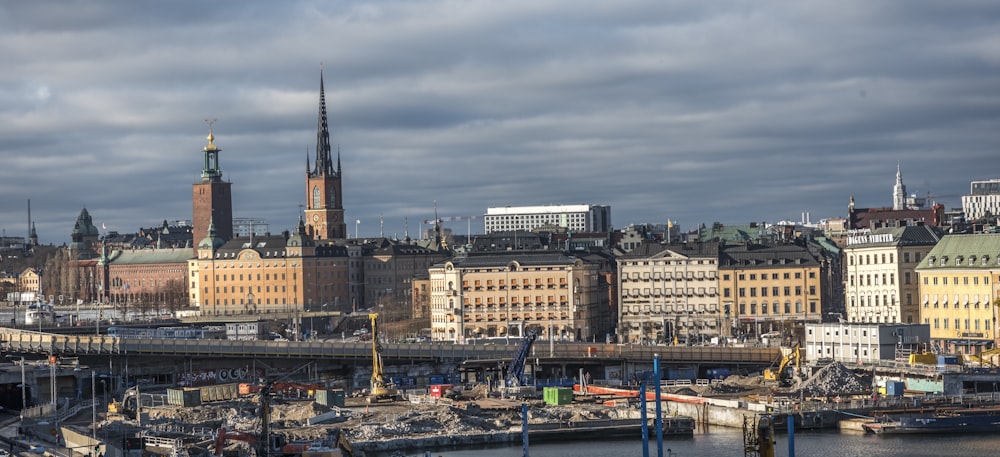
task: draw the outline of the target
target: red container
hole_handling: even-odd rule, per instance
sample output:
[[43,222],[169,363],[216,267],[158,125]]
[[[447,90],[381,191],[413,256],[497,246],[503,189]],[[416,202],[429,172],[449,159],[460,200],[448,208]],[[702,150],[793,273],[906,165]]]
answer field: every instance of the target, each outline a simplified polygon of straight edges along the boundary
[[443,397],[446,392],[455,386],[451,384],[435,384],[430,386],[430,393],[431,397],[439,398]]

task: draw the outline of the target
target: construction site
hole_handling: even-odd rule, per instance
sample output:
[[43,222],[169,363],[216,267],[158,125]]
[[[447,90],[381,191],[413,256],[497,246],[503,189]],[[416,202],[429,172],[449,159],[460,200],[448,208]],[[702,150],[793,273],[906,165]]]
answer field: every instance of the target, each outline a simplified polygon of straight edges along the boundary
[[[519,444],[525,435],[533,442],[619,436],[637,438],[655,427],[657,411],[664,435],[685,437],[706,426],[746,427],[747,418],[768,415],[770,424],[780,430],[790,424],[796,429],[844,428],[854,418],[864,419],[939,401],[956,402],[951,390],[966,391],[997,376],[990,353],[962,365],[958,359],[917,352],[899,366],[849,366],[832,360],[806,361],[799,346],[783,348],[771,365],[754,370],[698,370],[708,377],[694,377],[674,366],[664,370],[658,357],[637,366],[631,377],[591,376],[583,370],[566,384],[542,387],[527,368],[538,335],[531,333],[503,348],[508,358],[473,361],[481,372],[466,371],[457,364],[408,363],[408,373],[426,372],[449,373],[428,378],[429,384],[407,385],[385,371],[378,313],[368,315],[372,338],[366,343],[372,363],[349,377],[318,380],[296,369],[266,374],[249,381],[149,388],[138,384],[124,389],[102,404],[44,405],[49,410],[23,415],[16,437],[29,448],[96,449],[105,457],[156,455],[183,457],[236,456],[331,457],[412,454],[464,446]],[[922,392],[913,389],[928,384]]]

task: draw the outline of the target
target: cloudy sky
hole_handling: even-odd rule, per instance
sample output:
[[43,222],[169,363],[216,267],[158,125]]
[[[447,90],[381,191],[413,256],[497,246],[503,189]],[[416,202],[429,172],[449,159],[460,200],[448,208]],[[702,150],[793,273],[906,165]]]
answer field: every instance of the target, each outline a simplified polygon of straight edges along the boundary
[[365,236],[378,235],[381,216],[385,235],[402,235],[406,218],[413,236],[437,206],[440,216],[482,215],[491,205],[610,204],[614,226],[673,219],[685,229],[702,223],[797,220],[807,211],[814,220],[845,216],[851,194],[861,207],[889,206],[898,163],[909,191],[957,208],[971,180],[1000,178],[1000,2],[986,0],[646,1],[583,2],[578,0],[484,1],[86,1],[0,2],[0,226],[8,236],[26,233],[28,198],[42,243],[66,243],[80,209],[86,207],[98,225],[125,232],[191,216],[191,185],[199,179],[208,118],[212,118],[224,174],[233,184],[235,215],[266,218],[273,233],[292,227],[305,200],[305,161],[315,148],[320,65],[324,72],[332,139],[342,153],[346,218]]

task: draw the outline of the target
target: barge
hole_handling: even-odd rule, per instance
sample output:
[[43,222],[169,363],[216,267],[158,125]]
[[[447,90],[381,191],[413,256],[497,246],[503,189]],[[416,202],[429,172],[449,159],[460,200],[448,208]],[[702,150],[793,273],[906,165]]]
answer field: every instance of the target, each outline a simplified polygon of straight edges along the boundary
[[981,433],[1000,432],[1000,408],[978,408],[972,409],[945,410],[926,413],[905,413],[894,416],[885,416],[878,418],[874,421],[863,423],[862,427],[867,433],[883,434],[972,433]]

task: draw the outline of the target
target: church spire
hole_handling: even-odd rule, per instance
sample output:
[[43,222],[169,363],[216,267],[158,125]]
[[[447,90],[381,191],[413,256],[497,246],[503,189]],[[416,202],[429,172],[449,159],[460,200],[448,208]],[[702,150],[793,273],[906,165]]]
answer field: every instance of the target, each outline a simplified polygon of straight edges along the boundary
[[897,168],[896,181],[893,190],[893,210],[906,210],[906,188],[902,180],[901,171],[899,163],[897,161]]
[[322,67],[321,66],[320,83],[320,92],[317,134],[315,168],[313,171],[314,175],[333,175],[334,173],[331,155],[331,150],[328,120],[327,116],[325,100],[325,92]]

